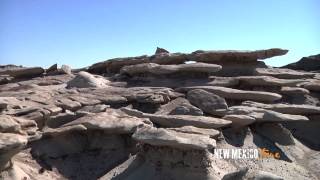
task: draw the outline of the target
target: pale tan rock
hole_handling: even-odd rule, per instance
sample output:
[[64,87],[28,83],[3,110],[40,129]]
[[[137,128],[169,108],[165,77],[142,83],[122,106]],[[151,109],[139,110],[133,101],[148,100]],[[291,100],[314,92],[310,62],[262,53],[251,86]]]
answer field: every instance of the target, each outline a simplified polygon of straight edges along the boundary
[[180,133],[175,131],[163,129],[164,128],[156,128],[148,126],[143,126],[145,127],[138,128],[137,130],[132,136],[136,141],[154,146],[166,146],[174,148],[183,149],[195,149],[200,150],[211,149],[215,147],[216,143],[214,139],[209,138],[209,136],[194,134]]
[[184,64],[174,65],[161,65],[153,63],[144,63],[146,64],[142,64],[127,66],[123,67],[120,71],[121,74],[128,74],[132,76],[139,74],[150,73],[150,74],[159,75],[163,75],[177,73],[185,72],[186,73],[211,73],[219,71],[221,68],[221,66],[217,65],[201,63]]

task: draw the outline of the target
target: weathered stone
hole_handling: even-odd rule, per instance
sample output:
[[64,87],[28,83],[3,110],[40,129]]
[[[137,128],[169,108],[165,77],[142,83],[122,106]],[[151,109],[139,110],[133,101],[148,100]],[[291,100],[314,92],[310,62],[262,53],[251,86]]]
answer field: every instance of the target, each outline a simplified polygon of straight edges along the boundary
[[206,91],[210,92],[227,99],[238,100],[242,101],[247,100],[249,100],[261,102],[272,102],[281,99],[282,97],[281,95],[274,93],[258,91],[248,91],[235,89],[223,87],[207,86],[195,86],[191,87],[187,87],[177,88],[176,90],[181,92],[185,92],[196,89],[202,89]]
[[80,94],[76,95],[72,95],[68,98],[74,101],[78,102],[83,106],[87,106],[100,104],[101,102],[101,101],[96,99],[88,98],[84,96],[80,96],[82,95]]
[[256,173],[255,171],[254,180],[283,180],[285,179],[281,177],[269,172],[261,171],[257,171]]
[[166,104],[161,106],[157,112],[154,114],[171,115],[190,115],[199,116],[203,115],[203,114],[202,110],[192,105],[191,105],[189,101],[183,98],[177,98],[173,100]]
[[143,122],[147,120],[134,117],[124,115],[117,112],[113,110],[111,112],[111,110],[108,112],[103,112],[95,114],[90,114],[75,120],[71,122],[64,125],[62,126],[64,127],[68,126],[81,124],[85,126],[88,130],[103,130],[107,133],[114,134],[129,134],[134,132],[137,127],[146,124]]
[[320,70],[320,54],[316,55],[310,56],[307,57],[304,57],[297,62],[289,64],[285,66],[282,67],[295,70],[299,70],[312,71]]
[[32,68],[22,68],[14,69],[0,70],[0,75],[8,75],[15,78],[29,78],[39,76],[43,74],[44,73],[44,69],[40,67],[34,67]]
[[49,67],[46,71],[47,75],[48,74],[52,73],[57,72],[58,69],[57,64],[53,64],[53,65]]
[[309,94],[310,93],[309,90],[305,89],[306,88],[292,87],[282,87],[280,91],[282,93],[280,94],[295,96],[296,94],[296,96]]
[[136,141],[154,146],[166,146],[181,149],[195,149],[199,150],[212,149],[216,146],[216,142],[208,136],[203,135],[193,134],[181,133],[170,130],[168,130],[160,128],[156,128],[148,126],[143,126],[145,127],[138,128],[132,136]]
[[167,51],[167,50],[163,48],[157,47],[156,52],[155,50],[155,54],[169,53],[169,51]]
[[62,65],[60,70],[59,71],[64,74],[72,74],[72,70],[70,66],[66,65]]
[[144,113],[134,109],[126,108],[121,108],[122,111],[129,115],[134,116],[141,118],[149,118],[152,122],[164,127],[175,127],[192,126],[200,128],[218,128],[227,126],[231,124],[231,121],[226,120],[218,118],[202,116],[181,115],[161,115]]
[[314,81],[309,82],[305,83],[302,83],[301,85],[302,87],[311,91],[320,91],[320,80],[316,80]]
[[61,113],[55,116],[52,116],[47,119],[46,119],[45,125],[51,128],[57,128],[76,119],[81,117],[81,115],[69,111],[67,109],[65,113]]
[[193,126],[201,128],[218,128],[227,126],[231,124],[231,122],[230,121],[212,117],[200,116],[180,115],[160,115],[148,114],[144,113],[144,117],[149,118],[152,122],[160,125],[164,127],[176,127],[189,126]]
[[251,117],[247,115],[240,115],[234,114],[236,115],[227,115],[222,118],[230,121],[232,121],[231,127],[232,126],[234,128],[238,128],[249,125],[255,122],[256,121],[255,118]]
[[279,79],[274,77],[266,76],[241,76],[236,78],[239,79],[240,83],[246,83],[247,85],[256,86],[296,86],[301,83],[305,82],[305,80],[297,79]]
[[201,89],[195,89],[187,92],[187,99],[194,105],[198,107],[205,112],[211,114],[216,115],[216,110],[219,109],[227,109],[228,107],[228,106],[225,100],[219,96]]
[[11,158],[21,150],[27,143],[27,138],[23,136],[15,134],[7,133],[0,133],[0,155],[1,153],[0,160],[0,171],[4,170],[3,169],[8,167],[10,165],[8,165]]
[[21,126],[10,116],[6,115],[0,115],[0,132],[3,133],[16,133],[20,131],[21,130]]
[[81,103],[72,100],[67,98],[60,98],[56,100],[55,105],[62,108],[62,109],[74,111],[81,108]]
[[273,111],[260,108],[244,106],[231,106],[227,111],[227,115],[246,115],[251,117],[255,119],[257,123],[258,122],[277,122],[296,121],[307,121],[309,120],[307,117],[299,115],[295,115],[285,114]]
[[288,69],[278,68],[257,68],[255,74],[258,75],[267,76],[271,76],[282,79],[299,79],[308,78],[312,78],[316,75],[314,73],[302,72]]
[[271,110],[274,111],[287,114],[306,115],[311,115],[320,114],[320,107],[309,105],[305,105],[287,104],[266,104],[249,101],[246,101],[242,103],[242,105],[247,106],[254,107]]
[[91,88],[89,87],[97,88],[106,87],[109,82],[109,81],[102,77],[103,76],[93,75],[87,72],[81,71],[71,80],[67,83],[67,88],[74,88],[72,87],[81,88]]
[[65,134],[72,132],[76,132],[85,131],[88,129],[85,126],[81,125],[75,125],[73,126],[68,126],[59,128],[51,129],[53,128],[48,128],[44,130],[43,131],[43,136],[54,136],[52,137]]
[[110,107],[110,106],[102,104],[97,104],[99,105],[85,106],[78,110],[79,111],[89,112],[93,113],[97,113],[102,112],[106,110],[106,108]]
[[264,59],[271,58],[271,57],[284,55],[289,51],[282,49],[274,48],[272,49],[263,50],[251,51],[204,51],[200,50],[196,51],[191,54],[189,59],[193,61],[210,63],[214,63],[218,61],[233,61],[231,62],[241,61],[246,62],[255,61],[259,59],[261,60]]
[[151,74],[158,75],[162,75],[185,72],[186,73],[211,73],[219,71],[221,68],[221,66],[217,65],[201,63],[184,64],[174,65],[161,65],[153,63],[143,63],[145,64],[141,64],[128,66],[123,67],[120,72],[122,74],[128,74],[132,76],[140,74],[150,73]]
[[218,138],[216,137],[220,135],[220,132],[218,130],[212,129],[199,128],[192,126],[182,126],[184,127],[174,128],[169,128],[167,129],[171,130],[184,133],[197,134],[208,135],[212,138]]
[[278,123],[263,123],[259,124],[256,124],[254,127],[255,131],[259,133],[261,135],[273,142],[277,143],[281,145],[294,145],[295,143],[295,141],[290,131]]

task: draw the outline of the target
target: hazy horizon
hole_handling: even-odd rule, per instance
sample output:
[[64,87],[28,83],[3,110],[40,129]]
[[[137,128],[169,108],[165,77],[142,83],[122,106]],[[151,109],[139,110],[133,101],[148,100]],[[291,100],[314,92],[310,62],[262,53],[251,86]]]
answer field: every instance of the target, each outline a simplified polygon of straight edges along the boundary
[[250,2],[242,0],[235,2],[230,0],[222,1],[171,1],[151,2],[146,0],[132,1],[93,1],[75,0],[65,1],[59,0],[53,1],[27,0],[23,1],[13,0],[1,0],[0,5],[0,64],[11,64],[27,66],[35,66],[48,67],[55,63],[69,65],[73,68],[79,68],[112,58],[146,55],[153,55],[157,47],[162,47],[171,52],[189,53],[199,49],[204,50],[255,50],[273,48],[281,48],[290,50],[287,55],[272,58],[264,61],[270,66],[282,66],[296,61],[305,56],[320,54],[320,13],[318,9],[320,2],[313,0],[303,1],[299,0],[269,1],[264,0]]

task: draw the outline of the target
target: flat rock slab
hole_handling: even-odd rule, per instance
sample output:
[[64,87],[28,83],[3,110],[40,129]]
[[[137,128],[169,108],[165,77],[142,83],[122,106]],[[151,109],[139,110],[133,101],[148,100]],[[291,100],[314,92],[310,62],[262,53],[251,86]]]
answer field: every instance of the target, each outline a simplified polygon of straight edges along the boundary
[[299,79],[308,78],[312,78],[316,75],[314,73],[304,72],[297,71],[289,69],[279,68],[256,68],[255,73],[256,75],[263,76],[271,76],[282,79]]
[[230,125],[234,128],[238,128],[252,124],[256,121],[256,119],[247,115],[239,115],[237,114],[233,115],[227,115],[222,118],[230,121],[232,121],[232,125]]
[[242,105],[251,107],[255,107],[259,108],[266,109],[278,112],[287,114],[304,115],[313,115],[320,114],[320,107],[316,106],[308,105],[288,104],[266,104],[255,102],[250,101],[246,101],[242,103]]
[[191,149],[201,150],[212,149],[216,146],[216,144],[215,140],[210,138],[209,136],[194,134],[183,133],[170,130],[168,130],[161,128],[156,128],[148,126],[144,126],[146,127],[138,128],[137,130],[132,136],[136,141],[154,146],[167,146],[184,150],[186,149],[190,150]]
[[186,87],[178,88],[175,90],[182,92],[187,92],[191,90],[198,89],[202,89],[206,91],[211,92],[219,96],[223,97],[227,99],[238,100],[242,101],[249,100],[261,102],[272,102],[281,99],[282,97],[281,95],[274,93],[259,91],[250,91],[234,89],[225,87],[207,86],[195,86],[191,87]]
[[203,116],[180,115],[160,115],[148,114],[144,113],[144,117],[145,117],[149,118],[152,122],[160,125],[164,127],[176,127],[189,126],[193,126],[201,128],[219,128],[227,126],[231,124],[231,122],[230,121],[218,118]]
[[285,55],[288,51],[288,50],[281,49],[277,48],[273,48],[271,49],[262,50],[250,51],[234,51],[230,50],[222,51],[204,51],[200,50],[196,51],[189,55],[189,59],[193,61],[202,62],[213,63],[219,61],[228,61],[235,62],[239,61],[243,62],[254,61],[265,59],[277,56]]
[[297,79],[279,79],[274,77],[268,76],[241,76],[236,78],[241,82],[239,83],[245,83],[252,86],[287,86],[294,87],[301,83],[306,82],[305,80]]
[[134,116],[141,118],[149,118],[152,122],[157,124],[163,127],[170,127],[174,128],[175,127],[192,126],[200,128],[214,128],[214,129],[227,126],[231,124],[231,121],[226,120],[218,118],[203,116],[180,115],[160,115],[144,113],[140,111],[134,109],[126,108],[121,108],[121,110],[129,115]]
[[139,74],[143,74],[147,73],[157,75],[163,75],[177,73],[185,72],[188,73],[211,73],[216,72],[222,69],[223,68],[219,65],[210,64],[202,63],[181,64],[175,65],[161,65],[153,63],[143,63],[145,64],[141,64],[128,66],[123,67],[120,72],[122,74],[128,74],[132,76]]
[[72,87],[79,88],[91,88],[89,87],[95,88],[99,88],[106,87],[109,82],[109,81],[101,76],[95,75],[93,75],[87,72],[83,71],[81,71],[71,80],[68,82],[67,83],[67,88],[74,88]]
[[245,106],[231,106],[227,111],[227,115],[246,115],[251,117],[255,119],[257,123],[258,122],[278,122],[297,121],[306,121],[310,120],[306,117],[301,115],[297,115],[285,114],[273,111],[260,108]]
[[62,126],[64,127],[74,125],[78,125],[82,124],[83,125],[89,130],[102,130],[106,132],[106,133],[115,134],[128,134],[133,133],[135,129],[139,126],[144,125],[147,120],[122,114],[110,109],[109,111],[95,114],[89,114],[64,125]]
[[0,70],[0,75],[8,75],[15,78],[29,78],[39,76],[45,72],[45,70],[43,68],[39,67],[33,67],[31,68],[22,68],[12,69]]
[[216,138],[220,135],[220,131],[213,129],[198,128],[193,126],[182,126],[184,127],[174,128],[169,128],[167,129],[171,130],[184,133],[197,134],[207,135],[211,137],[212,138]]
[[286,95],[293,96],[297,95],[298,96],[305,95],[310,93],[310,91],[304,88],[296,87],[288,87],[284,86],[286,87],[282,87],[280,91],[280,93]]

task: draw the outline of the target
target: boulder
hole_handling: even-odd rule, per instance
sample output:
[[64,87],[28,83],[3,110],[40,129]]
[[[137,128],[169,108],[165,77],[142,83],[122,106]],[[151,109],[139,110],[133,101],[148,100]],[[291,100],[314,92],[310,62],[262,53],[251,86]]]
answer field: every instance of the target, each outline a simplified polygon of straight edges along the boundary
[[285,68],[296,70],[313,71],[315,71],[320,70],[320,54],[316,55],[314,55],[306,57],[304,57],[297,62],[289,64],[285,66],[282,67]]
[[261,102],[272,102],[281,99],[282,97],[281,95],[274,93],[259,91],[250,91],[234,89],[225,87],[207,86],[195,86],[191,87],[187,87],[177,88],[176,90],[181,92],[185,92],[196,89],[202,89],[209,92],[213,93],[219,96],[227,99],[243,101],[245,100],[249,100]]
[[97,88],[106,87],[109,82],[109,81],[102,77],[103,76],[93,75],[84,71],[80,71],[73,79],[68,82],[67,83],[67,88],[74,88],[72,87],[79,88]]
[[282,79],[299,79],[308,78],[312,78],[316,75],[314,73],[304,72],[297,71],[289,69],[279,68],[256,68],[255,73],[256,75],[263,76],[271,76]]
[[8,75],[15,78],[29,78],[36,77],[41,75],[45,72],[43,68],[39,67],[33,67],[31,68],[17,68],[4,70],[0,70],[0,75]]
[[70,74],[68,75],[72,74],[72,70],[70,66],[66,65],[62,65],[59,71],[63,74]]
[[214,115],[216,115],[216,110],[219,109],[227,109],[228,107],[227,103],[226,103],[225,99],[219,96],[201,89],[195,89],[187,92],[187,98],[191,103],[192,104],[196,106],[205,112]]
[[133,76],[141,74],[145,74],[160,75],[164,75],[178,73],[211,73],[219,71],[221,68],[221,66],[212,64],[200,63],[185,64],[171,65],[161,65],[153,63],[143,63],[145,64],[141,64],[128,66],[123,67],[120,71],[121,74],[127,74]]
[[179,97],[180,98],[177,98],[164,105],[163,104],[155,114],[164,115],[187,115],[202,116],[203,114],[202,110],[190,104],[190,103],[187,99]]
[[214,139],[212,139],[208,136],[203,135],[193,134],[182,133],[170,130],[168,130],[161,128],[156,128],[148,126],[144,126],[144,127],[139,128],[133,133],[132,138],[141,143],[153,145],[151,146],[166,146],[179,149],[193,149],[200,150],[213,149],[216,145],[216,143]]
[[1,153],[0,160],[0,171],[1,171],[9,166],[9,163],[12,157],[20,151],[27,143],[27,139],[25,136],[17,135],[19,134],[4,133],[0,133],[0,155]]
[[260,108],[265,109],[287,114],[304,115],[313,115],[320,114],[320,107],[310,105],[306,105],[288,104],[280,104],[282,103],[275,104],[266,104],[249,101],[246,101],[241,104],[245,106]]

